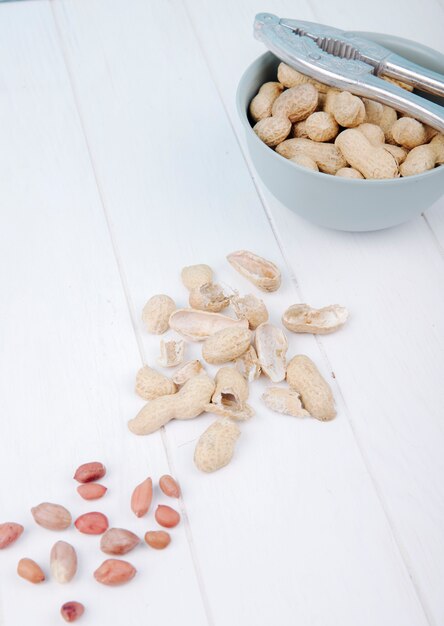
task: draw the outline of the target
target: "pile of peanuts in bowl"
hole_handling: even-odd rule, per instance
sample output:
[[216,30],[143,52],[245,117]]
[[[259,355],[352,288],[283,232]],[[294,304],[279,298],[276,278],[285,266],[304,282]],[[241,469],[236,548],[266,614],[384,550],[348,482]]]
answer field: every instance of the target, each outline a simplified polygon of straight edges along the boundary
[[[417,175],[444,164],[444,136],[439,131],[374,100],[359,97],[321,83],[295,70],[284,63],[280,63],[277,72],[277,81],[264,83],[250,103],[249,111],[254,131],[263,142],[282,156],[303,167],[328,174],[351,179],[385,179]],[[413,90],[409,85],[386,78],[407,90]]]

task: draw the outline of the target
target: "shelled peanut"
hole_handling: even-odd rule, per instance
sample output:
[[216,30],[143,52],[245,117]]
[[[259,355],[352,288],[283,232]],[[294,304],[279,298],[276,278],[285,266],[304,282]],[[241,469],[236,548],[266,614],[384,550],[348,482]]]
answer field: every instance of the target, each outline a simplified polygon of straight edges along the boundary
[[[284,63],[280,63],[277,72],[277,82],[264,83],[250,103],[249,113],[254,124],[253,129],[260,139],[279,154],[302,167],[344,178],[363,179],[386,179],[409,176],[422,173],[442,164],[442,155],[444,135],[413,118],[399,113],[392,108],[366,98],[361,98],[348,92],[332,88],[300,73]],[[410,90],[408,85],[397,83],[399,87]]]

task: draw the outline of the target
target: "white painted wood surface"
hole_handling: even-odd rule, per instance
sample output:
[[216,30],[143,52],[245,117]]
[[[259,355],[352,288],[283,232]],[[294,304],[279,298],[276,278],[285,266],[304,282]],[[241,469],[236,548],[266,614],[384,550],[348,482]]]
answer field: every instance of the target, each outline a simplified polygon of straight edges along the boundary
[[[58,607],[64,600],[78,598],[88,606],[81,624],[175,624],[355,626],[438,626],[444,622],[442,591],[444,568],[442,460],[444,272],[441,255],[444,238],[442,201],[423,218],[395,230],[361,235],[334,233],[309,226],[271,198],[250,170],[234,109],[234,88],[243,69],[262,49],[251,37],[251,19],[259,9],[294,16],[294,3],[275,0],[262,7],[250,0],[238,3],[120,0],[41,0],[0,5],[0,117],[3,121],[0,149],[0,292],[2,296],[0,335],[0,402],[3,428],[0,440],[0,468],[8,483],[0,491],[0,518],[22,521],[29,531],[17,545],[0,554],[0,624],[59,624]],[[209,262],[220,281],[244,291],[251,288],[224,261],[226,253],[244,246],[271,258],[284,269],[283,289],[265,298],[275,322],[286,305],[302,299],[316,305],[337,301],[351,308],[351,322],[342,332],[319,340],[291,336],[289,353],[309,353],[332,383],[339,415],[331,424],[272,415],[259,404],[263,380],[252,389],[258,416],[244,425],[233,464],[217,474],[202,477],[191,463],[195,441],[212,417],[170,424],[162,435],[135,438],[125,425],[142,404],[133,393],[133,377],[142,360],[154,363],[159,341],[143,332],[139,313],[147,297],[162,290],[186,305],[178,269],[191,262]],[[141,548],[127,557],[141,572],[130,585],[114,590],[99,587],[90,575],[102,558],[93,539],[68,531],[82,562],[77,580],[65,589],[51,582],[34,589],[14,575],[15,563],[22,555],[44,560],[56,536],[33,526],[28,508],[40,500],[62,501],[77,514],[90,508],[76,496],[70,476],[77,464],[90,458],[102,459],[109,467],[109,495],[95,506],[109,515],[112,523],[143,533],[153,521],[133,520],[127,507],[130,488],[147,474],[175,473],[183,486],[183,524],[174,530],[172,547],[159,554]],[[440,3],[393,2],[383,9],[342,0],[331,6],[317,0],[297,5],[300,18],[409,36],[440,49],[443,13]],[[189,357],[199,354],[198,346],[189,346]]]

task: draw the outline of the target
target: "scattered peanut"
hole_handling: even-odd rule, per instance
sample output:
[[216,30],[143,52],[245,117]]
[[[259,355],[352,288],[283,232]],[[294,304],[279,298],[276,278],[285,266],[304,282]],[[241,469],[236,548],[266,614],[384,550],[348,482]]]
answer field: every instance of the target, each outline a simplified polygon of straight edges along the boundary
[[145,533],[144,537],[146,544],[155,549],[163,549],[167,547],[171,542],[171,538],[168,532],[164,531],[149,531]]
[[337,330],[348,320],[348,311],[344,307],[337,305],[332,305],[319,309],[315,309],[305,304],[296,304],[289,307],[284,313],[282,319],[283,324],[288,330],[297,333],[327,334]]
[[75,520],[74,524],[77,529],[80,532],[84,534],[96,535],[104,533],[108,529],[109,523],[107,517],[103,514],[99,512],[89,512],[80,516]]
[[17,523],[11,522],[8,522],[0,524],[0,549],[4,549],[16,541],[20,537],[23,532],[24,528],[23,526]]
[[252,335],[251,331],[247,328],[237,327],[231,327],[219,331],[204,341],[202,351],[202,355],[207,363],[214,364],[219,364],[234,360],[243,354],[249,347]]
[[145,365],[137,372],[136,379],[136,385],[135,389],[138,395],[147,400],[151,400],[158,397],[175,393],[177,389],[175,383],[167,377],[149,366]]
[[99,583],[110,586],[123,584],[131,580],[136,575],[136,569],[128,562],[118,559],[107,559],[98,567],[94,573],[94,577]]
[[85,610],[84,605],[78,602],[74,601],[70,601],[63,604],[60,611],[63,619],[67,622],[71,623],[77,621],[83,614]]
[[241,274],[260,289],[269,292],[276,291],[279,287],[281,283],[281,275],[277,266],[273,263],[251,252],[244,250],[239,250],[228,255],[227,259],[232,266]]
[[155,518],[159,525],[165,527],[170,528],[174,527],[178,525],[180,521],[180,517],[179,513],[172,508],[166,505],[159,505],[155,512]]
[[77,555],[75,550],[72,545],[64,541],[57,541],[51,549],[50,558],[50,566],[52,577],[58,582],[63,584],[72,580],[76,573],[77,569]]
[[284,116],[274,116],[263,119],[256,123],[253,129],[254,131],[263,142],[270,147],[273,147],[279,144],[286,139],[290,132],[292,126],[290,120]]
[[153,493],[153,487],[152,478],[148,476],[143,482],[136,486],[132,494],[131,499],[131,508],[136,517],[141,517],[145,515],[148,511],[151,505]]
[[240,430],[236,423],[228,418],[222,418],[213,423],[201,436],[198,441],[195,451],[194,458],[195,463],[198,469],[204,472],[213,472],[227,465],[231,460],[233,456],[236,442],[240,435]]
[[211,283],[213,276],[213,271],[208,265],[204,264],[196,264],[198,265],[187,266],[182,269],[181,274],[182,281],[185,286],[188,290],[191,290],[202,285],[206,283]]
[[60,505],[44,502],[31,509],[31,512],[36,523],[45,528],[51,530],[55,530],[57,531],[66,529],[71,525],[72,519],[71,515],[67,509]]
[[264,302],[252,294],[248,294],[243,297],[241,297],[237,294],[231,297],[231,302],[235,311],[236,315],[240,320],[244,319],[248,320],[249,328],[254,330],[262,323],[268,320],[268,312]]
[[45,580],[45,575],[43,571],[37,563],[31,559],[27,558],[22,558],[19,562],[17,568],[17,574],[21,577],[30,582],[34,584],[37,584]]
[[321,375],[313,362],[306,355],[297,355],[288,364],[286,378],[290,388],[300,394],[303,405],[311,416],[323,421],[329,420],[335,417],[334,400],[330,387]]
[[75,480],[81,483],[86,483],[95,481],[105,476],[106,472],[106,468],[102,463],[98,462],[91,462],[80,465],[77,469],[74,476]]
[[160,345],[160,356],[157,360],[159,364],[163,367],[173,367],[178,365],[183,362],[184,356],[185,344],[183,340],[171,340],[167,341],[161,340]]
[[117,528],[110,528],[102,535],[100,543],[100,548],[104,553],[112,555],[122,555],[128,553],[140,543],[140,540],[138,536],[132,532],[125,529]]
[[106,487],[98,483],[85,483],[87,484],[82,484],[77,487],[77,491],[82,498],[86,500],[93,500],[98,499],[104,496],[107,490]]
[[214,390],[214,383],[206,374],[202,373],[189,379],[176,394],[154,399],[143,408],[134,419],[130,420],[128,424],[129,429],[135,434],[142,435],[149,434],[157,430],[173,419],[190,419],[196,417],[203,412],[204,405],[208,403]]
[[148,332],[154,334],[162,334],[168,330],[169,324],[169,318],[171,314],[176,308],[176,304],[169,296],[162,294],[151,297],[145,305],[142,314],[142,319]]
[[229,327],[242,327],[247,328],[249,323],[245,320],[237,320],[222,314],[201,311],[193,309],[179,309],[174,312],[170,318],[170,327],[177,332],[186,338],[192,341],[202,341],[213,335],[220,330]]
[[235,365],[238,370],[244,377],[249,383],[259,378],[261,373],[261,369],[260,365],[255,348],[251,345],[246,352],[235,360]]
[[282,84],[278,82],[269,82],[263,84],[259,90],[258,94],[251,101],[249,110],[252,118],[255,122],[257,122],[263,119],[271,116],[272,106],[274,102],[283,90]]
[[286,355],[288,343],[284,333],[281,329],[269,323],[264,323],[259,326],[256,331],[255,344],[259,362],[262,370],[273,382],[279,382],[285,379],[286,367]]
[[215,312],[219,312],[229,306],[230,302],[229,297],[225,295],[221,286],[213,283],[206,283],[197,287],[196,287],[190,291],[189,299],[189,303],[192,308],[205,311]]
[[181,366],[175,373],[172,378],[172,380],[176,385],[181,386],[191,378],[197,375],[203,371],[203,366],[199,360],[193,360],[195,361],[190,361]]
[[309,416],[309,413],[302,406],[299,393],[291,389],[275,387],[271,387],[266,389],[262,397],[267,407],[276,412],[297,417]]
[[249,396],[248,384],[239,371],[231,367],[223,367],[218,370],[215,379],[216,386],[212,398],[212,403],[221,405],[232,408],[236,410],[241,410],[244,406]]
[[172,476],[168,475],[163,475],[159,480],[159,484],[160,488],[165,495],[175,498],[179,498],[180,494],[180,488],[178,484]]

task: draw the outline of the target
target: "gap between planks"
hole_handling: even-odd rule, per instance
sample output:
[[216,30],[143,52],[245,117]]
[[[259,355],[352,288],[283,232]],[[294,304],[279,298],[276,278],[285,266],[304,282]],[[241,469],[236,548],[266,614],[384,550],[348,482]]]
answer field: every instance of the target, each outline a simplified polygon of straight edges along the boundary
[[[214,78],[211,65],[188,8],[186,0],[181,1],[190,24],[194,36],[197,42],[210,77],[212,81],[243,159],[276,242],[281,254],[293,288],[300,301],[304,301],[303,294],[296,276],[286,254],[285,247],[281,240],[272,215],[267,206],[266,200],[257,184],[255,175],[251,168],[242,145],[235,129],[216,80]],[[430,626],[438,626],[422,594],[420,586],[413,572],[414,568],[408,556],[407,551],[398,535],[382,493],[372,471],[371,464],[355,430],[354,425],[338,380],[335,377],[334,386],[344,405],[344,411],[355,441],[356,445],[372,484],[388,525],[403,564],[411,581],[419,603]],[[315,336],[319,352],[329,371],[334,371],[324,345],[320,336]],[[428,227],[427,229],[442,256],[443,252],[437,237],[427,219],[423,213],[424,221]],[[310,5],[315,15],[316,13],[310,1]]]
[[[146,356],[136,319],[135,307],[131,297],[121,257],[117,245],[111,220],[107,210],[102,187],[97,172],[91,147],[88,138],[83,118],[82,109],[75,85],[75,83],[54,8],[54,0],[49,0],[49,5],[60,49],[61,54],[71,90],[74,103],[94,178],[109,237],[119,276],[126,301],[129,315],[139,351],[142,365],[146,364]],[[182,493],[180,499],[180,507],[191,558],[195,572],[205,614],[209,626],[214,626],[214,621],[194,543],[191,526]],[[172,476],[176,475],[166,429],[163,425],[161,429],[161,438],[169,470]]]

